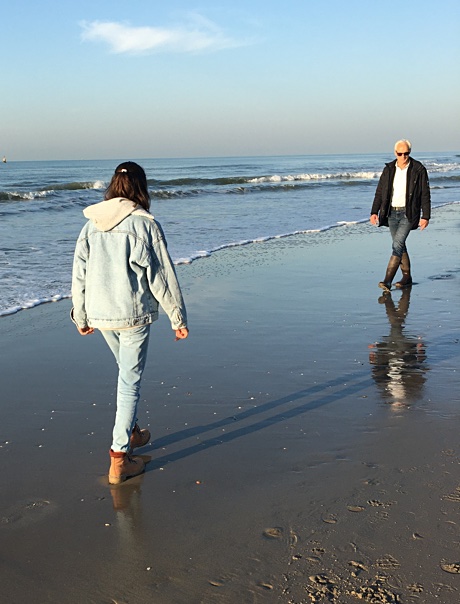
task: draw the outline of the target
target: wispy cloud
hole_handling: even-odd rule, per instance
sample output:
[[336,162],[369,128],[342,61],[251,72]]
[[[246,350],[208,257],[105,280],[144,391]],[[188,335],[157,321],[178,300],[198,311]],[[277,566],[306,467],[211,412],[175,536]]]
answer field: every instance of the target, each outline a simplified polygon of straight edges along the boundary
[[105,21],[82,22],[82,40],[87,41],[103,42],[109,45],[111,52],[119,54],[148,54],[156,52],[178,52],[187,53],[192,52],[213,51],[242,46],[249,44],[249,40],[240,40],[227,36],[220,27],[211,21],[198,15],[193,15],[187,24],[168,27],[142,26],[133,26],[128,23]]

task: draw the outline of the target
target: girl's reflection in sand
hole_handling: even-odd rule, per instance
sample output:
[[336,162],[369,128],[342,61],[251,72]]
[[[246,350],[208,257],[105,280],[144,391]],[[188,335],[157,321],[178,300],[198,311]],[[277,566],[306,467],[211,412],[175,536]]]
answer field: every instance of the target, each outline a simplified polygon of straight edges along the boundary
[[381,393],[385,403],[390,404],[392,409],[399,410],[410,407],[412,403],[420,399],[426,378],[425,373],[429,369],[426,363],[426,350],[424,342],[418,336],[408,335],[405,331],[405,323],[409,308],[411,288],[403,289],[399,302],[396,306],[389,292],[379,298],[379,303],[384,305],[390,325],[390,331],[388,336],[383,337],[381,341],[370,345],[369,359],[372,366],[372,375]]
[[142,515],[141,492],[141,486],[144,478],[143,474],[129,480],[119,485],[111,485],[109,486],[113,502],[113,507],[116,513],[116,519],[119,537],[121,546],[129,551],[137,549],[142,541],[140,537],[142,534]]

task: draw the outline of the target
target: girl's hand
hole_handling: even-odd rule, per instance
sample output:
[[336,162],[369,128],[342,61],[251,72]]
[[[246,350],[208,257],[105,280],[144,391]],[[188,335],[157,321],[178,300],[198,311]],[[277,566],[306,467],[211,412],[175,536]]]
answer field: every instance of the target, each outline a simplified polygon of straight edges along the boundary
[[81,328],[77,326],[78,331],[80,334],[80,335],[84,336],[92,334],[94,331],[94,329],[88,326]]
[[186,339],[188,336],[189,332],[188,328],[181,328],[177,330],[175,330],[175,341],[181,340],[182,339]]

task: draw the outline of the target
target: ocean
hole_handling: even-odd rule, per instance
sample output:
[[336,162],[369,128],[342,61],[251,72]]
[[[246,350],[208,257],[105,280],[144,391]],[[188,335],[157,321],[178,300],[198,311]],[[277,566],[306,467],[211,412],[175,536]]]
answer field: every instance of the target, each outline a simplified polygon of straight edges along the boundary
[[[330,229],[344,229],[349,223],[367,223],[376,186],[384,163],[393,160],[391,154],[329,155],[135,160],[146,170],[152,202],[151,210],[164,229],[170,253],[176,265],[197,261],[223,249],[298,234]],[[81,211],[87,206],[101,201],[116,165],[123,160],[9,162],[0,164],[0,317],[45,303],[69,297],[74,246],[85,219]],[[433,207],[460,202],[460,154],[452,152],[413,153],[426,167],[429,173]]]

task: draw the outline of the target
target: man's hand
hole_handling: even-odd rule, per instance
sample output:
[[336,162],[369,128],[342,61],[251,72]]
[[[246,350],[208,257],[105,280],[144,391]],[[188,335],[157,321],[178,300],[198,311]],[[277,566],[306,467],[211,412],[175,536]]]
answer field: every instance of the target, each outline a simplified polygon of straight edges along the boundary
[[175,341],[181,340],[182,339],[186,339],[188,336],[189,332],[188,328],[181,328],[176,330],[175,331]]
[[375,226],[376,225],[378,225],[379,221],[378,215],[376,214],[372,214],[370,217],[370,223]]
[[93,333],[94,333],[94,329],[88,326],[81,328],[77,326],[78,332],[83,336],[89,335]]
[[429,220],[421,218],[419,224],[420,230],[424,230],[428,225],[429,224]]

